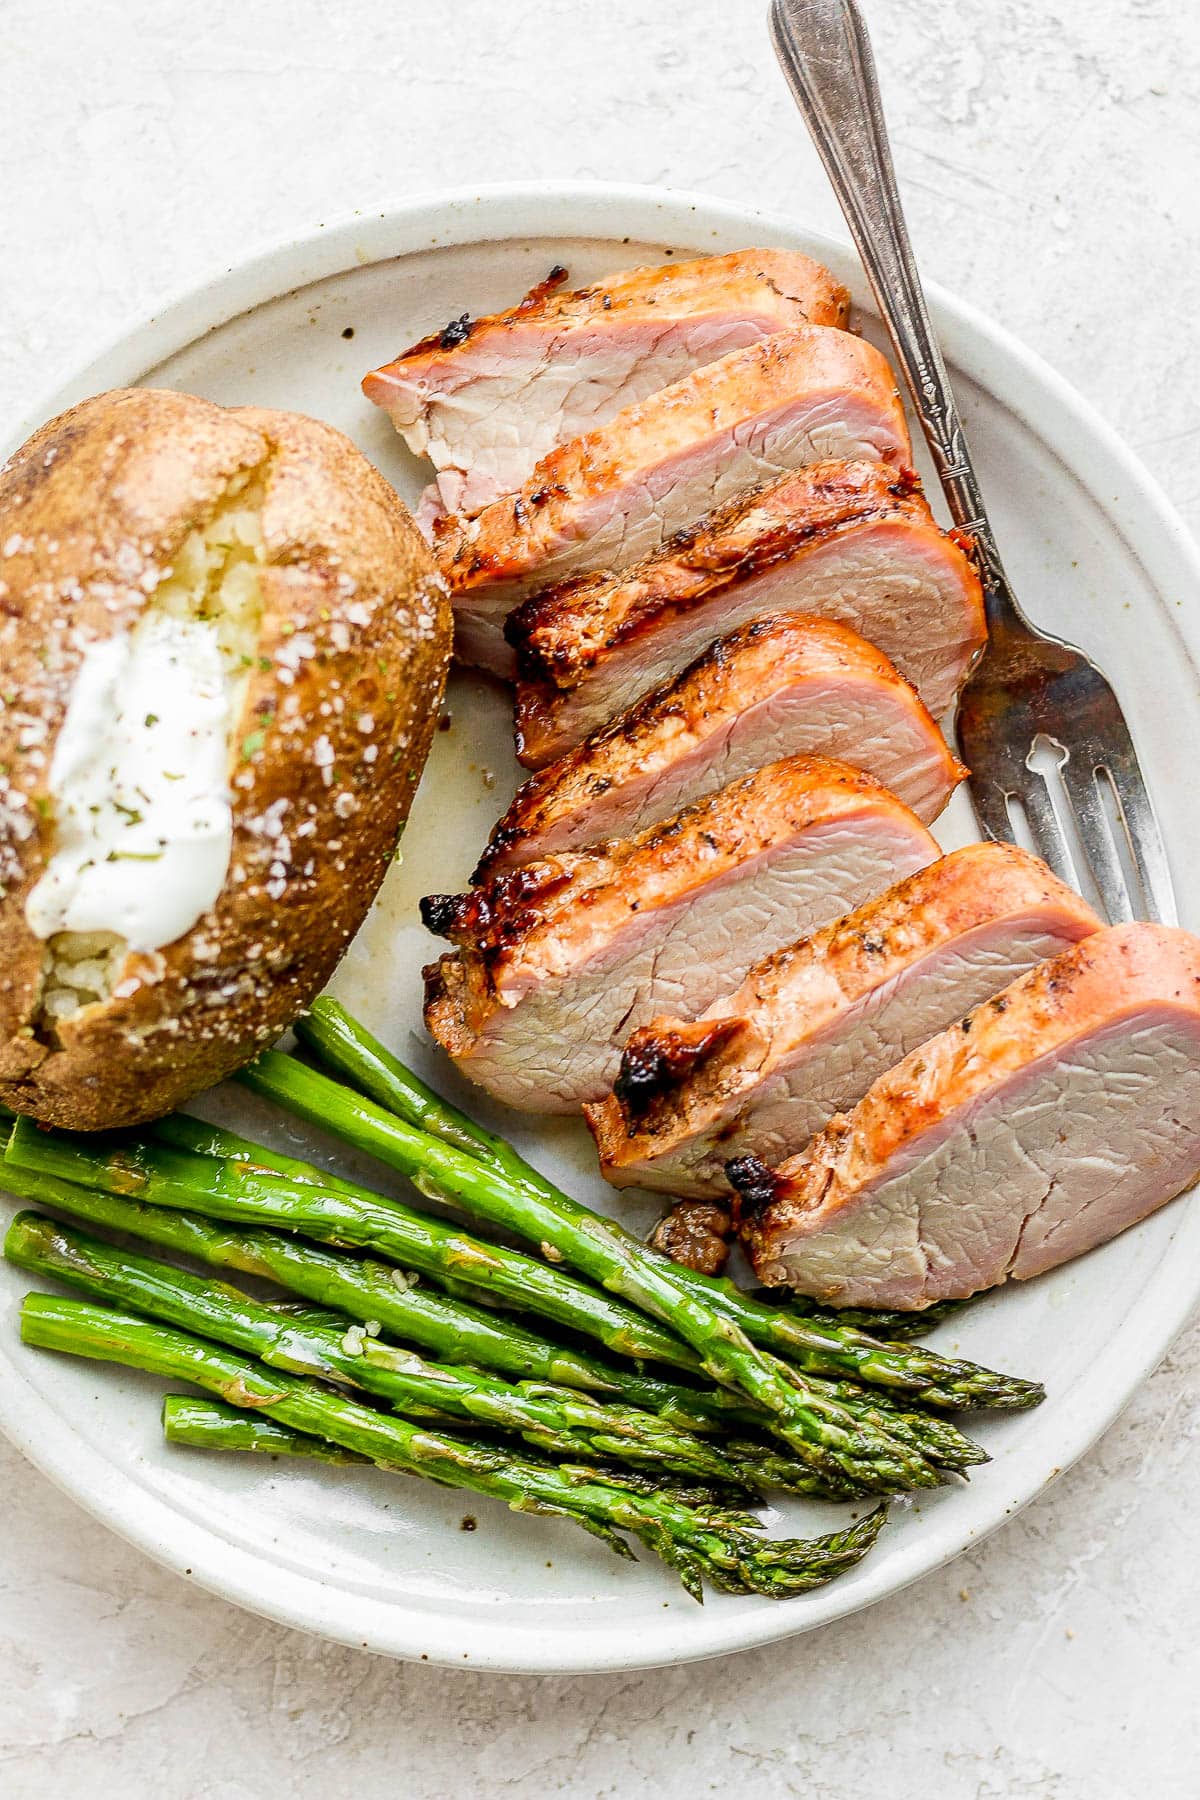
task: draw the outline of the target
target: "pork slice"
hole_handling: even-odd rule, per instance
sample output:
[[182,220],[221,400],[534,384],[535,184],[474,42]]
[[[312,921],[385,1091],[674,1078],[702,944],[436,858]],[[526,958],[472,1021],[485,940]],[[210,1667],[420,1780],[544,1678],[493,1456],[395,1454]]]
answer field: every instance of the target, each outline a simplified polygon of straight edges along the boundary
[[803,325],[732,352],[617,413],[605,426],[570,441],[543,457],[515,495],[495,501],[471,520],[443,520],[435,534],[435,553],[453,594],[458,658],[509,676],[516,664],[502,631],[511,608],[538,589],[589,569],[621,570],[659,548],[676,530],[739,491],[811,462],[838,456],[906,462],[912,451],[892,370],[877,349],[844,331]]
[[843,461],[817,464],[731,501],[622,574],[601,573],[552,588],[530,599],[509,619],[508,634],[518,654],[517,741],[520,760],[534,769],[559,756],[648,692],[676,676],[715,639],[766,614],[797,610],[845,624],[877,647],[916,688],[934,717],[944,714],[987,635],[976,569],[959,543],[936,526],[915,475],[873,462]]
[[753,1158],[731,1166],[741,1197],[744,1236],[758,1277],[839,1304],[917,1309],[1046,1271],[1112,1238],[1190,1186],[1200,1173],[1200,940],[1176,928],[1136,923],[1098,931],[1013,984],[880,1077],[852,1112],[837,1116],[803,1153],[772,1172]]
[[475,880],[549,853],[633,835],[705,794],[783,756],[803,751],[844,761],[873,775],[927,823],[936,817],[965,773],[915,691],[879,651],[846,627],[803,614],[781,614],[754,621],[710,647],[678,679],[659,688],[525,783],[492,833]]
[[856,1104],[873,1081],[908,1053],[1035,966],[1100,928],[1096,914],[1037,859],[1013,846],[979,842],[949,854],[810,937],[756,964],[737,991],[709,1006],[696,1022],[660,1018],[633,1034],[624,1051],[613,1096],[586,1110],[606,1178],[618,1187],[634,1185],[691,1197],[728,1194],[727,1161],[750,1154],[773,1166],[802,1149],[836,1112]]
[[626,1033],[664,1010],[689,1018],[737,983],[755,960],[938,856],[936,841],[910,811],[872,779],[840,763],[796,755],[769,765],[631,839],[591,852],[557,855],[496,878],[462,896],[434,897],[422,904],[425,922],[460,946],[426,970],[426,1024],[461,1070],[499,1099],[524,1110],[565,1113],[602,1097],[613,1083]]
[[849,295],[822,266],[797,252],[751,249],[723,255],[624,271],[583,289],[566,290],[567,270],[556,268],[516,306],[483,318],[459,317],[364,378],[363,392],[386,412],[411,451],[434,462],[438,510],[472,516],[493,500],[518,489],[540,459],[559,444],[606,424],[617,412],[731,351],[801,323],[844,328],[848,320]]

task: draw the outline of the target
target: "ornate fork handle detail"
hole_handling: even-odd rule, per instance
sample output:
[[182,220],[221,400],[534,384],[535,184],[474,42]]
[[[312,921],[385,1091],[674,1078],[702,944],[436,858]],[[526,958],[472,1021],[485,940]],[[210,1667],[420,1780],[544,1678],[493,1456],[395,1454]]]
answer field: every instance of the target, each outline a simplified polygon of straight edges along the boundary
[[803,111],[850,228],[916,406],[955,524],[974,539],[990,626],[1001,627],[1023,617],[1005,575],[942,354],[933,331],[896,184],[871,47],[854,0],[772,0],[771,35],[785,77]]
[[[923,293],[897,190],[871,49],[855,0],[771,0],[771,32],[781,66],[818,149],[856,243],[931,450],[954,523],[972,538],[984,596],[990,641],[961,690],[955,724],[960,749],[969,768],[972,801],[982,830],[997,842],[1017,843],[1016,811],[1036,848],[1065,881],[1083,886],[1089,874],[1110,920],[1147,916],[1173,923],[1176,905],[1161,835],[1125,716],[1103,672],[1076,647],[1030,626],[1009,587]],[[1048,749],[1054,756],[1054,782],[1044,764]]]

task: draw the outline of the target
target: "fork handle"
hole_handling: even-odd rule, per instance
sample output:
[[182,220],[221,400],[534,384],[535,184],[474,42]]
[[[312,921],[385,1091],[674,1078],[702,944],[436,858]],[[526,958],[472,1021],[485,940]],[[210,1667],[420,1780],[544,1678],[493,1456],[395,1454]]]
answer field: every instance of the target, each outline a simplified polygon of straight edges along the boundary
[[954,522],[974,539],[991,625],[1002,625],[1009,606],[1021,617],[1006,579],[946,369],[930,319],[897,188],[870,41],[855,0],[772,0],[770,20],[774,47],[786,79],[813,138],[847,220],[917,410]]

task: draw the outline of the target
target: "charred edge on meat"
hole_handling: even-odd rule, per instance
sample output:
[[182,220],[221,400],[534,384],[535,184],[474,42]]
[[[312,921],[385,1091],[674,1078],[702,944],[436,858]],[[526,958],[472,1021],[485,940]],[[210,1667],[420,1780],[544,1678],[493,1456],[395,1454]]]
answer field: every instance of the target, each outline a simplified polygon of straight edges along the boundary
[[[438,351],[449,351],[459,348],[469,340],[477,324],[467,311],[410,345],[394,357],[390,366],[403,363],[409,359]],[[547,298],[568,279],[568,270],[562,265],[555,265],[543,280],[535,285],[511,311],[509,318],[514,319],[541,307]]]
[[[543,279],[532,287],[513,310],[515,317],[541,308],[547,299],[570,279],[568,268],[561,264],[555,264]],[[580,291],[587,294],[596,290],[586,289]]]
[[485,957],[499,953],[528,932],[540,917],[538,903],[546,900],[571,880],[571,868],[557,862],[535,862],[501,874],[482,885],[459,895],[428,895],[419,902],[422,921],[431,932],[478,951]]
[[736,1194],[735,1218],[738,1226],[759,1219],[779,1198],[781,1188],[774,1171],[755,1155],[743,1155],[729,1160],[725,1165],[725,1173]]
[[658,1031],[649,1026],[634,1032],[625,1046],[613,1089],[630,1137],[640,1134],[658,1102],[675,1091],[720,1050],[744,1027],[745,1021],[737,1016],[693,1027],[686,1031]]
[[448,938],[452,938],[461,908],[469,896],[450,894],[432,894],[419,899],[419,910],[422,922],[432,934]]
[[[723,552],[711,542],[735,524],[778,481],[769,482],[740,495],[675,533],[647,562],[657,564],[673,561],[702,578],[687,595],[648,593],[609,636],[583,659],[553,643],[540,643],[538,634],[588,593],[598,591],[611,581],[636,576],[638,565],[618,576],[606,569],[569,578],[535,592],[508,614],[503,627],[505,639],[516,654],[519,678],[554,688],[574,685],[580,667],[590,667],[601,655],[643,633],[664,611],[683,612],[705,602],[721,588],[762,575],[806,546],[902,511],[923,494],[919,478],[913,469],[879,466],[880,483],[869,498],[856,488],[845,491],[843,511],[812,520],[799,516],[781,519],[748,547]],[[813,483],[814,500],[838,498],[845,484],[834,479]]]

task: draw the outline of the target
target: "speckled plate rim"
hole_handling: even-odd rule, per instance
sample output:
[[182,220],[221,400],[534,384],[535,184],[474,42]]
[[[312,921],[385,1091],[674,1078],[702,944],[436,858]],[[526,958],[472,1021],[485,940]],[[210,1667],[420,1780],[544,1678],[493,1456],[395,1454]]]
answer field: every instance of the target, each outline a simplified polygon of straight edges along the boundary
[[[949,1507],[906,1545],[878,1553],[861,1568],[852,1592],[840,1584],[735,1618],[714,1606],[658,1635],[651,1654],[620,1626],[582,1628],[572,1639],[500,1620],[465,1626],[269,1564],[160,1500],[79,1438],[28,1386],[18,1362],[19,1347],[0,1340],[0,1428],[30,1461],[102,1523],[156,1560],[224,1598],[275,1621],[378,1653],[460,1667],[528,1673],[622,1670],[708,1658],[786,1638],[872,1605],[949,1561],[1008,1519],[1093,1445],[1165,1352],[1200,1298],[1200,1206],[1177,1207],[1169,1246],[1102,1353],[1060,1401],[1053,1465],[1034,1443],[991,1472],[985,1516],[968,1529]],[[147,371],[220,325],[286,293],[361,266],[432,248],[515,238],[622,236],[702,249],[709,235],[786,242],[802,231],[805,246],[859,290],[862,276],[850,249],[779,216],[685,192],[615,184],[533,182],[422,195],[365,210],[257,254],[194,287],[121,332],[41,401],[7,439],[13,448],[47,417],[88,393],[140,380]],[[1135,554],[1157,596],[1200,592],[1200,554],[1157,484],[1102,418],[1052,369],[976,309],[932,286],[930,304],[949,359],[982,384],[1074,471],[1086,460],[1087,487]],[[1195,608],[1168,614],[1184,655],[1200,664],[1200,619]]]

